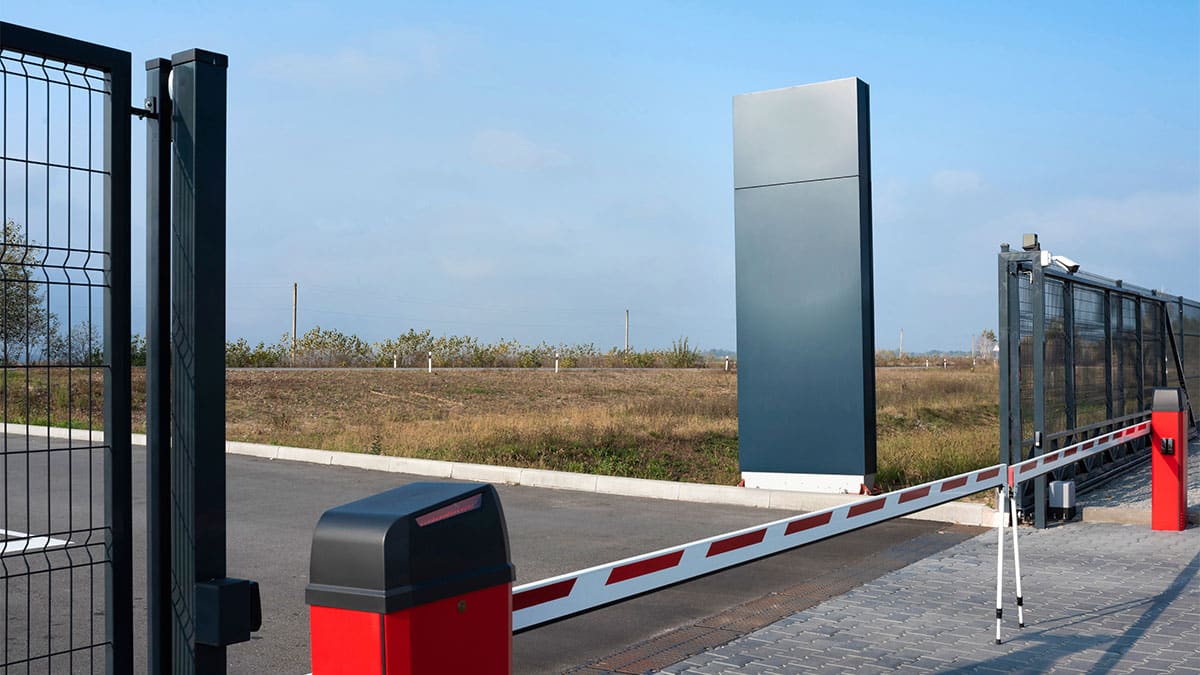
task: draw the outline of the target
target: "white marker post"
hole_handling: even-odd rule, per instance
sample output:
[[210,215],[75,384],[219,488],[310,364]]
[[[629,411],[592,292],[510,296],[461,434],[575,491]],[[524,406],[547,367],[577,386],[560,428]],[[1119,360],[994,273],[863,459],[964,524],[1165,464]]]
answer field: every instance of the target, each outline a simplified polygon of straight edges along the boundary
[[558,352],[555,353],[554,372],[557,374],[559,371],[559,356],[560,356]]
[[1007,487],[1002,485],[997,494],[997,509],[999,517],[997,562],[996,575],[996,602],[995,617],[996,623],[995,644],[1001,644],[1002,600],[1003,553],[1004,549],[1004,532],[1006,520],[1005,509],[1006,505]]
[[432,374],[432,351],[428,351],[428,372]]
[[393,369],[397,369],[398,367],[398,354],[394,354],[393,357]]
[[1018,539],[1018,513],[1017,506],[1019,502],[1019,483],[1009,489],[1012,524],[1012,530],[1015,577],[1016,601],[1018,616],[1018,628],[1024,628],[1023,609],[1023,598],[1021,580],[1020,561]]
[[726,355],[724,362],[724,369],[727,373],[730,369],[730,358]]

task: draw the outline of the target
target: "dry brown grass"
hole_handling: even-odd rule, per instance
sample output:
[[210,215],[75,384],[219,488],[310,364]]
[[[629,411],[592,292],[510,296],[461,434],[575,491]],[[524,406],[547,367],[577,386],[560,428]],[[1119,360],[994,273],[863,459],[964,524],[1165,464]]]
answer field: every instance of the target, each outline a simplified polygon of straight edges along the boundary
[[548,371],[485,371],[441,370],[432,374],[416,371],[234,371],[229,373],[228,437],[267,443],[393,455],[682,480],[736,481],[736,377],[719,371],[568,371],[557,375]]
[[[442,370],[433,372],[381,369],[367,371],[330,369],[322,370],[235,370],[227,373],[227,437],[233,440],[347,451],[733,485],[738,479],[736,376],[719,370],[565,371],[557,375],[547,370]],[[886,489],[922,482],[996,463],[998,455],[996,371],[989,368],[976,371],[928,369],[882,369],[877,371],[879,484]],[[30,376],[31,398],[45,411],[48,400],[54,424],[65,424],[65,377],[59,375],[49,387],[44,373]],[[3,397],[9,404],[9,421],[23,420],[25,379],[11,375]],[[143,371],[134,370],[134,427],[144,428]],[[43,424],[47,416],[35,407],[30,422]],[[81,420],[78,404],[71,418]]]

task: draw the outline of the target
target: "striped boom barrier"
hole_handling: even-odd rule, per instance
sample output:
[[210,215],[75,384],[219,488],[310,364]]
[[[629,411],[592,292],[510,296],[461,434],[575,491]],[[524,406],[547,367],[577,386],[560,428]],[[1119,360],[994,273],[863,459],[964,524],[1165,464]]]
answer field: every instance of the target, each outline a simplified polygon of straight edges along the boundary
[[913,513],[981,491],[1004,486],[1006,465],[998,465],[860,500],[840,506],[783,519],[613,562],[515,587],[512,596],[514,634],[685,581],[871,525]]
[[1008,467],[1007,485],[1015,489],[1019,483],[1070,465],[1083,459],[1136,439],[1150,435],[1151,422],[1147,420],[1067,447],[1026,460]]

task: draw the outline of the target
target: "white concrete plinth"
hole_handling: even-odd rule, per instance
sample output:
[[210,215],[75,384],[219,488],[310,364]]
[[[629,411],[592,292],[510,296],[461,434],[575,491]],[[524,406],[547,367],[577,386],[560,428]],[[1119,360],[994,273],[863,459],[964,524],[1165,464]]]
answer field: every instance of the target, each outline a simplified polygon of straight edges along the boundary
[[860,494],[862,485],[874,486],[875,474],[858,475],[785,473],[771,472],[742,472],[745,487],[752,488],[834,494]]

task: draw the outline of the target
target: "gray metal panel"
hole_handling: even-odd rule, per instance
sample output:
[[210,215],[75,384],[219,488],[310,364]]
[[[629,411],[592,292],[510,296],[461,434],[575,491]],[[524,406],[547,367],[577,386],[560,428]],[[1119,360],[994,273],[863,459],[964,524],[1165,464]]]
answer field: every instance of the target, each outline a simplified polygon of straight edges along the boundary
[[[872,311],[863,304],[860,180],[851,178],[742,190],[735,192],[740,462],[742,471],[842,474],[865,474],[875,472],[873,364],[864,359],[864,341],[874,350],[865,316]],[[864,382],[869,379],[873,385],[865,392]]]
[[1184,409],[1182,391],[1175,388],[1156,388],[1153,393],[1152,406],[1152,411],[1157,412],[1179,412]]
[[869,136],[866,125],[867,85],[856,78],[846,79],[736,96],[733,105],[734,133],[734,189],[851,176],[869,175]]

